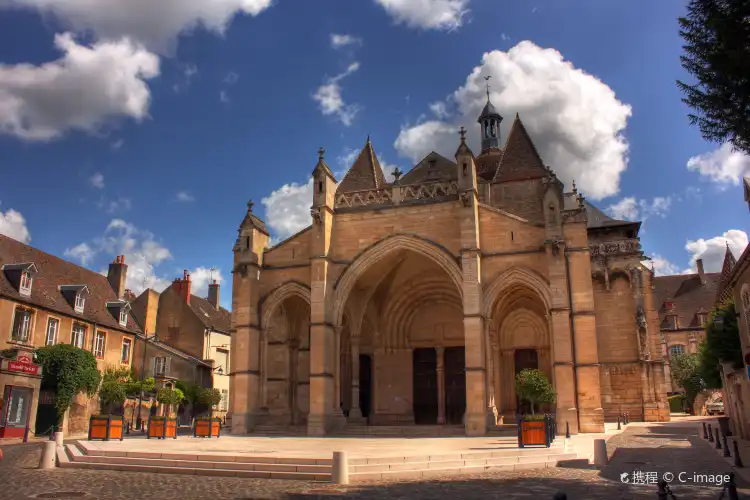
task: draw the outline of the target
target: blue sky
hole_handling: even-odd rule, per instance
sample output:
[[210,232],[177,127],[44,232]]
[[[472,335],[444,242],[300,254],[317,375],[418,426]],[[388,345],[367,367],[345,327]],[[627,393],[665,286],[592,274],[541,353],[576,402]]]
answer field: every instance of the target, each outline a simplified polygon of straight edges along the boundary
[[[198,293],[204,294],[211,266],[219,279],[230,279],[231,249],[248,198],[280,239],[309,223],[310,190],[307,181],[323,145],[329,165],[340,174],[369,134],[385,168],[406,170],[431,149],[449,155],[458,146],[455,131],[461,124],[469,128],[473,149],[478,150],[477,116],[484,101],[483,76],[491,75],[493,102],[505,118],[503,134],[518,111],[546,161],[569,186],[573,178],[590,201],[617,216],[644,220],[642,242],[662,273],[686,271],[702,255],[709,270],[717,271],[727,242],[738,257],[747,242],[747,207],[743,204],[740,178],[750,167],[750,159],[718,144],[707,144],[689,123],[674,80],[687,78],[679,63],[681,44],[675,19],[684,12],[684,0],[615,2],[540,0],[217,0],[207,6],[200,0],[99,0],[92,9],[85,0],[0,0],[0,231],[99,271],[119,253],[130,263],[130,288],[163,287],[184,269],[191,269]],[[225,288],[222,301],[228,306],[231,293]]]

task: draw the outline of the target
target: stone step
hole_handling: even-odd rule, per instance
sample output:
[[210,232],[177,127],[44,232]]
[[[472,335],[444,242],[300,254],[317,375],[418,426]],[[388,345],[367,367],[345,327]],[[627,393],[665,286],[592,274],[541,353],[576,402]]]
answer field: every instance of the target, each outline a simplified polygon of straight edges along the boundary
[[365,465],[352,465],[350,460],[350,473],[381,473],[393,471],[405,471],[438,469],[442,470],[473,467],[511,466],[517,464],[542,463],[576,459],[577,455],[573,453],[547,453],[522,456],[511,456],[488,458],[467,458],[450,460],[451,456],[425,457],[430,459],[421,461],[405,459],[401,461],[382,461],[378,463],[369,463]]
[[507,472],[555,467],[559,464],[557,460],[546,461],[519,463],[504,465],[482,466],[459,466],[439,468],[438,467],[418,470],[393,470],[378,472],[350,473],[349,478],[351,482],[391,480],[396,479],[414,479],[483,473],[500,471]]

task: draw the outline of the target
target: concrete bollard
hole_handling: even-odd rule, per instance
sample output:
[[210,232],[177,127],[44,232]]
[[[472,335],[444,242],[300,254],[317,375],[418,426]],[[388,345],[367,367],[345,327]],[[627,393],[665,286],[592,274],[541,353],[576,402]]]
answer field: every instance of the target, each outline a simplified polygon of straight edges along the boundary
[[594,464],[597,466],[604,466],[608,465],[608,457],[606,445],[606,441],[603,439],[594,439]]
[[43,448],[39,466],[40,469],[54,469],[56,466],[56,451],[57,447],[55,441],[43,441]]
[[333,451],[332,478],[332,483],[337,484],[345,485],[349,484],[349,478],[347,452],[343,451]]
[[62,432],[55,432],[54,435],[56,446],[63,446],[64,444],[64,433]]

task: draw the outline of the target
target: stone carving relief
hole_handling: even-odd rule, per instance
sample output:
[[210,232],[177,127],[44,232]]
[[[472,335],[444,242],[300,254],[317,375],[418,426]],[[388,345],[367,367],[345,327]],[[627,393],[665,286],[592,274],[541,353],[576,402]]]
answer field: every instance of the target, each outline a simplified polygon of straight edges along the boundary
[[311,207],[310,214],[312,218],[314,223],[321,223],[322,219],[322,216],[319,208],[315,207]]
[[470,207],[471,203],[472,197],[470,192],[462,192],[460,195],[460,200],[462,207]]
[[637,307],[636,320],[638,330],[639,352],[641,360],[647,361],[651,359],[649,343],[648,342],[648,332],[645,314],[643,309],[640,305]]
[[640,242],[636,239],[628,239],[626,240],[622,240],[590,245],[590,255],[593,257],[598,256],[636,253],[641,252],[641,247]]

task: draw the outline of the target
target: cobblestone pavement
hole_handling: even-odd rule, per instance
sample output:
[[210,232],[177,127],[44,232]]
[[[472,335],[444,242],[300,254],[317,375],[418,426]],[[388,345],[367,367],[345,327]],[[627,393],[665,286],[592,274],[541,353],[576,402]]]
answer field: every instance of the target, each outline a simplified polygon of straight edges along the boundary
[[[556,492],[565,491],[569,500],[654,500],[658,499],[656,485],[622,484],[620,474],[638,469],[647,472],[697,473],[704,474],[730,472],[729,466],[696,436],[696,424],[674,423],[646,426],[632,425],[623,433],[610,439],[608,446],[611,457],[610,465],[601,471],[577,463],[567,467],[510,473],[492,473],[470,476],[435,478],[428,481],[402,481],[386,483],[359,484],[348,487],[301,481],[261,480],[64,469],[49,471],[36,470],[42,445],[37,444],[2,446],[5,457],[0,464],[0,500],[24,500],[34,498],[77,498],[107,500],[143,498],[192,500],[197,499],[224,500],[308,500],[345,498],[360,499],[378,499],[429,500],[440,498],[451,500],[526,499],[540,500],[551,499]],[[671,486],[677,499],[719,499],[721,487],[681,484],[676,479]],[[750,500],[750,490],[742,490],[739,498]]]

